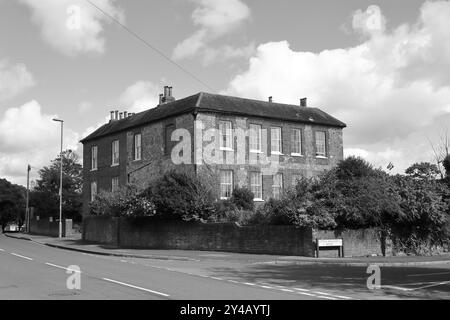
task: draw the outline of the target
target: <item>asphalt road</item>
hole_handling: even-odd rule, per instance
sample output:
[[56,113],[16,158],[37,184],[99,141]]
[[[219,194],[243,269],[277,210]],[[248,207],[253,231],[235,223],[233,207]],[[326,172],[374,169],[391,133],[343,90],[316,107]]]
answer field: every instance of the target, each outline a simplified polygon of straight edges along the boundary
[[[381,269],[381,289],[369,290],[366,284],[368,275],[364,267],[341,267],[333,265],[277,265],[265,263],[252,264],[245,261],[229,261],[218,259],[194,261],[139,259],[99,256],[47,247],[33,242],[10,238],[0,235],[0,299],[180,299],[207,300],[211,299],[232,300],[248,299],[257,300],[302,300],[306,299],[331,300],[375,299],[450,299],[450,264],[434,265],[423,267],[385,267]],[[79,274],[81,290],[72,290],[67,288],[67,279]],[[80,274],[66,269],[79,267]]]

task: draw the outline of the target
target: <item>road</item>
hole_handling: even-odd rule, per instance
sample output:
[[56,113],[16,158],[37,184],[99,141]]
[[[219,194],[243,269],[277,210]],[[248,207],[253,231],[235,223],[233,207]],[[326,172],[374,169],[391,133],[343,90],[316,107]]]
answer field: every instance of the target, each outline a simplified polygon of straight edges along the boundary
[[[386,268],[381,269],[382,288],[377,290],[369,290],[366,285],[367,275],[365,267],[341,267],[330,265],[275,265],[268,263],[249,263],[245,261],[228,261],[224,259],[207,259],[200,261],[191,261],[124,258],[94,255],[48,247],[34,242],[10,238],[0,235],[0,299],[146,299],[233,300],[306,300],[403,299],[425,299],[429,298],[450,299],[450,264],[436,265],[424,267],[407,268],[401,267]],[[67,278],[80,275],[80,290],[72,290],[67,288]],[[72,272],[79,266],[80,273]]]

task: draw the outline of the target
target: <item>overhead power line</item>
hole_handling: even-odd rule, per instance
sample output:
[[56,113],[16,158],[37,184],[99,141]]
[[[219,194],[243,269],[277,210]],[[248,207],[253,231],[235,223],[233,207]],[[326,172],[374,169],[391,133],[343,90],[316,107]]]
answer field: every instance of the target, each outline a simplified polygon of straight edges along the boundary
[[142,37],[132,30],[120,22],[120,21],[109,14],[104,10],[91,1],[89,0],[84,0],[111,20],[120,26],[126,31],[133,36],[166,60],[181,70],[186,74],[205,87],[214,92],[217,91],[214,89],[190,71],[185,68],[181,65],[173,60],[169,57],[162,51],[156,47],[151,44]]

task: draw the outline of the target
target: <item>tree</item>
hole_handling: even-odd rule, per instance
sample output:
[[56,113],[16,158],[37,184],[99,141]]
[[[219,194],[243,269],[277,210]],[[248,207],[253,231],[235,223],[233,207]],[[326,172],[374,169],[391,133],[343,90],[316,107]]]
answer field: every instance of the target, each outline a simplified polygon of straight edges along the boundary
[[21,226],[24,220],[25,206],[25,196],[26,192],[25,188],[21,186],[15,185],[11,183],[5,179],[0,179],[0,222],[2,230],[3,231],[9,222],[15,221]]
[[[60,157],[55,158],[57,159],[52,160],[50,166],[45,167],[39,171],[39,178],[36,186],[30,195],[30,205],[35,207],[37,216],[59,216],[59,199],[60,177]],[[82,167],[79,161],[78,155],[71,150],[67,150],[62,153],[63,167],[62,194],[63,196],[63,212],[64,218],[71,218],[78,222],[81,218],[82,194]]]
[[408,176],[419,179],[435,179],[440,173],[440,172],[437,166],[428,162],[422,162],[420,163],[416,163],[407,168],[405,172]]
[[334,170],[334,174],[337,178],[341,180],[345,180],[353,178],[360,178],[375,175],[377,171],[373,167],[370,163],[360,157],[350,156],[340,162]]
[[433,143],[430,139],[429,141],[434,154],[435,159],[437,167],[440,173],[441,179],[445,179],[446,173],[448,178],[448,171],[445,167],[444,161],[450,157],[450,138],[448,128],[444,129],[439,135],[439,140],[437,144]]

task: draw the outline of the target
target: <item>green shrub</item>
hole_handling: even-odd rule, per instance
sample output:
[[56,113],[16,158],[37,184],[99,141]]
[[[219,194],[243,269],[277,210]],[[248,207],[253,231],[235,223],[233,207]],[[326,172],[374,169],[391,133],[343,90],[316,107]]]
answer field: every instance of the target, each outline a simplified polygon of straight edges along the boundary
[[151,183],[149,187],[144,192],[145,197],[153,202],[156,208],[156,217],[167,220],[182,220],[186,221],[195,220],[208,220],[214,213],[215,208],[214,203],[214,195],[212,190],[201,178],[190,172],[173,170],[168,172]]
[[150,216],[154,215],[155,207],[153,203],[141,195],[134,186],[129,185],[120,188],[115,192],[101,191],[90,205],[90,212],[94,215],[103,215],[131,217]]
[[231,202],[235,204],[237,208],[244,210],[251,211],[255,210],[254,209],[254,195],[249,188],[245,187],[238,187],[233,190],[233,191],[231,199]]

